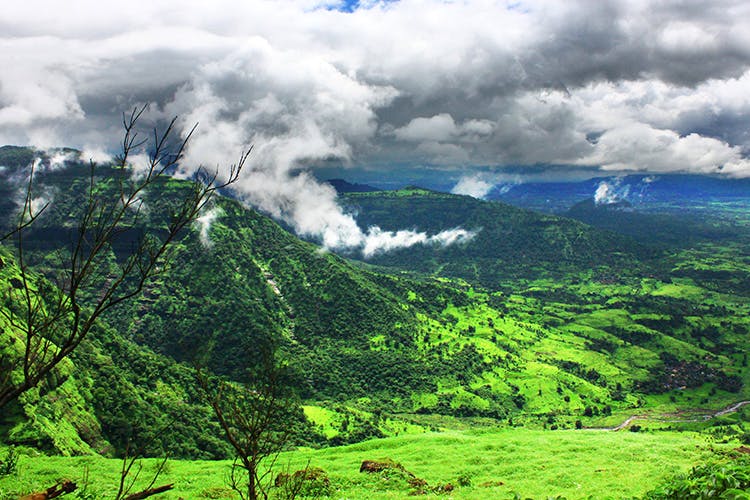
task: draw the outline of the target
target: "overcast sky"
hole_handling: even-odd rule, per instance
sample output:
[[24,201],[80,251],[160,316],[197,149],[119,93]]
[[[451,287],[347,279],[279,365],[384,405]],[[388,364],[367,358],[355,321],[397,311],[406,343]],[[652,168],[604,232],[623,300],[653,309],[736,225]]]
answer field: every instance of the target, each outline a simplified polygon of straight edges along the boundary
[[485,166],[556,164],[579,170],[671,172],[684,171],[750,177],[750,1],[648,1],[642,0],[522,1],[362,1],[355,5],[332,1],[180,0],[105,2],[98,0],[25,0],[4,2],[0,14],[0,144],[79,147],[91,152],[112,150],[121,136],[120,113],[139,103],[151,103],[151,118],[180,116],[182,125],[201,123],[189,150],[190,160],[213,166],[234,160],[245,145],[253,144],[254,183],[282,186],[275,190],[249,188],[254,203],[269,205],[286,191],[311,187],[310,196],[322,196],[312,179],[296,176],[299,167],[336,162],[353,167],[385,167],[391,165],[428,165],[445,169]]
[[350,165],[427,164],[449,167],[478,165],[571,164],[618,170],[720,172],[749,177],[750,123],[750,3],[746,1],[462,1],[428,1],[362,2],[357,6],[308,0],[282,2],[177,0],[110,2],[78,0],[23,0],[4,3],[0,19],[0,143],[110,148],[120,136],[119,113],[137,103],[154,102],[154,112],[180,115],[185,123],[200,122],[199,134],[190,153],[198,160],[215,164],[235,157],[244,144],[255,143],[258,161],[310,164],[316,160],[342,159]]

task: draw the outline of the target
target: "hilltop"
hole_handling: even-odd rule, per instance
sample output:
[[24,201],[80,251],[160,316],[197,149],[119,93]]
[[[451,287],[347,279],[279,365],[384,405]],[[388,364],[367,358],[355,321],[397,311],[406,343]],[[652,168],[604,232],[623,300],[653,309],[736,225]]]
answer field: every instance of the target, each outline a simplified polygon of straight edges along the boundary
[[432,234],[459,227],[475,232],[476,236],[465,243],[448,247],[430,246],[419,246],[375,256],[367,261],[378,265],[448,277],[460,278],[492,290],[498,289],[504,280],[533,277],[558,276],[582,270],[614,268],[619,270],[640,268],[644,260],[659,255],[655,249],[640,244],[628,237],[609,231],[597,230],[590,226],[568,218],[521,209],[504,203],[483,201],[471,197],[442,193],[411,186],[401,190],[364,193],[348,193],[342,197],[343,203],[353,212],[358,213],[357,222],[364,229],[375,225],[387,231],[408,228]]

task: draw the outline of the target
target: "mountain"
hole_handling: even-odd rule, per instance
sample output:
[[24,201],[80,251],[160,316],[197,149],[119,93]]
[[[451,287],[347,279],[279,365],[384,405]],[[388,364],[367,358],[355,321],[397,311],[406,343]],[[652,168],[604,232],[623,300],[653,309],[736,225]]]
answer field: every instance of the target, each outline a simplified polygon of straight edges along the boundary
[[[746,353],[750,323],[745,313],[750,291],[750,267],[736,248],[705,248],[666,256],[623,236],[593,228],[577,221],[464,197],[411,188],[398,192],[349,193],[342,199],[359,212],[363,228],[376,223],[388,231],[411,227],[431,233],[460,226],[477,233],[473,240],[446,248],[419,246],[363,262],[348,260],[297,238],[266,216],[227,197],[217,197],[202,218],[173,246],[167,263],[139,297],[112,311],[65,365],[0,419],[1,440],[69,454],[122,452],[129,439],[149,442],[146,454],[214,458],[228,453],[215,421],[195,381],[193,363],[199,360],[213,373],[239,381],[260,364],[264,346],[272,346],[295,370],[293,382],[304,403],[288,423],[295,431],[295,444],[322,446],[354,442],[373,437],[446,428],[461,421],[567,429],[611,413],[639,412],[668,405],[718,405],[747,396]],[[37,188],[53,202],[28,233],[26,253],[38,277],[54,277],[58,253],[67,243],[79,210],[89,168],[74,159],[63,165],[40,168]],[[158,231],[168,220],[168,201],[185,195],[190,183],[169,179],[146,193],[140,229],[121,235],[111,246],[110,263],[125,258],[135,238]],[[0,287],[9,288],[18,272],[10,246],[3,248]],[[0,184],[14,200],[23,184],[19,171],[6,167]],[[107,180],[117,173],[105,166],[99,170],[103,196],[116,187]],[[12,355],[12,348],[2,344],[3,353]]]
[[642,209],[662,209],[707,208],[707,203],[719,201],[732,202],[742,201],[747,202],[750,195],[750,179],[723,178],[699,175],[677,174],[653,175],[635,174],[615,177],[598,177],[582,181],[562,182],[536,182],[496,186],[488,195],[487,199],[501,201],[518,206],[555,213],[564,212],[576,204],[594,196],[598,188],[604,184],[610,187],[612,196],[621,198]]
[[652,258],[657,253],[629,238],[614,233],[598,230],[574,220],[518,208],[504,203],[483,201],[467,196],[455,195],[411,187],[396,191],[385,191],[370,193],[349,193],[341,198],[349,210],[358,214],[357,222],[365,230],[373,225],[391,231],[407,228],[434,234],[459,227],[474,232],[475,237],[466,242],[444,247],[436,245],[417,245],[407,249],[374,256],[368,262],[389,267],[464,279],[491,289],[498,289],[503,280],[525,277],[558,276],[569,271],[610,266],[620,268],[638,268],[639,258]]
[[634,206],[625,199],[606,204],[598,204],[591,198],[577,203],[562,215],[585,223],[598,228],[629,236],[641,242],[662,247],[684,247],[696,244],[702,241],[715,241],[736,239],[741,232],[734,221],[719,217],[715,213],[708,216],[689,211],[682,212],[666,211],[647,211]]
[[379,189],[375,187],[365,184],[351,183],[343,179],[335,178],[337,179],[329,179],[324,181],[334,187],[339,194],[353,192],[368,192],[379,191]]

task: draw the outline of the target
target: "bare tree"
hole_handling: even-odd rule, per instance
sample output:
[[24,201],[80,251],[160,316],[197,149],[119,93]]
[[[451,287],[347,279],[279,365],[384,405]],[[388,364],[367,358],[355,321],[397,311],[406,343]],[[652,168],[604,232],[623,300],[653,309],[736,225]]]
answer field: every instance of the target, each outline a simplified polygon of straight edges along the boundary
[[[151,139],[141,139],[136,127],[146,108],[142,107],[123,117],[124,132],[122,151],[114,167],[107,170],[109,177],[101,177],[98,166],[91,162],[87,186],[79,215],[75,221],[70,247],[59,255],[61,268],[51,283],[31,271],[28,257],[27,232],[38,224],[40,211],[34,211],[32,204],[35,185],[34,171],[30,173],[24,202],[17,223],[5,237],[14,239],[19,272],[7,292],[7,308],[1,309],[11,331],[2,332],[15,352],[0,360],[4,372],[0,376],[0,409],[37,384],[72,353],[86,337],[99,319],[114,307],[140,294],[149,279],[163,271],[167,251],[184,228],[196,220],[200,212],[218,191],[236,182],[251,150],[241,154],[238,162],[230,167],[225,180],[200,168],[197,182],[191,183],[178,200],[168,204],[170,211],[169,220],[158,230],[148,231],[137,239],[126,258],[114,263],[110,260],[111,245],[115,239],[140,227],[143,217],[143,197],[159,198],[159,187],[181,160],[195,127],[181,140],[175,138],[176,117],[162,133],[154,129]],[[129,160],[139,151],[147,151],[147,165],[137,173],[130,168]]]
[[287,368],[276,361],[272,350],[263,355],[261,365],[245,384],[240,384],[209,378],[201,369],[197,368],[198,382],[212,408],[227,441],[233,449],[235,456],[229,475],[229,484],[243,500],[267,499],[271,485],[268,479],[273,470],[280,453],[291,440],[289,422],[290,412],[296,405],[287,380]]
[[135,493],[129,493],[139,478],[142,471],[142,465],[138,460],[141,452],[131,453],[130,443],[127,445],[122,461],[118,491],[114,500],[136,500],[145,498],[166,492],[173,488],[173,484],[166,484],[158,487],[154,487],[157,480],[165,468],[168,458],[167,456],[159,463],[148,485],[143,489]]

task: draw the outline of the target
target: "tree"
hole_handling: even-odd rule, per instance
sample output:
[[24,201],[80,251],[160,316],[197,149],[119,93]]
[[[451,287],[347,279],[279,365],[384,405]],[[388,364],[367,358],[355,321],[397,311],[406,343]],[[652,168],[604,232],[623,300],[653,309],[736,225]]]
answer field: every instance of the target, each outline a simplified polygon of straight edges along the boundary
[[[38,223],[40,215],[48,206],[34,211],[35,173],[32,165],[28,180],[24,201],[17,222],[4,239],[14,239],[19,272],[7,293],[6,308],[0,308],[9,328],[2,332],[12,352],[0,358],[0,409],[42,381],[79,346],[99,320],[114,307],[139,295],[148,281],[164,269],[168,251],[182,230],[196,220],[201,211],[218,191],[236,182],[251,150],[240,154],[239,161],[230,167],[225,180],[200,168],[195,181],[178,199],[164,199],[170,217],[158,231],[147,231],[139,236],[124,259],[111,259],[111,246],[122,235],[140,232],[145,197],[159,199],[159,190],[182,158],[196,126],[181,140],[175,138],[175,117],[162,133],[154,129],[151,139],[141,139],[136,127],[146,109],[145,105],[123,116],[124,135],[121,154],[114,165],[106,168],[92,162],[83,201],[73,225],[70,246],[57,256],[61,267],[50,280],[34,274],[30,268],[26,235]],[[133,156],[145,151],[147,163],[142,169],[135,169],[128,163]]]
[[[228,442],[234,450],[235,460],[230,471],[229,484],[243,500],[268,499],[270,486],[266,479],[272,472],[279,454],[291,439],[290,417],[298,404],[288,379],[290,375],[289,367],[276,361],[275,348],[271,344],[261,348],[261,363],[249,373],[247,383],[241,384],[208,378],[200,367],[196,368],[197,378]],[[287,498],[293,498],[297,492],[287,493]]]

